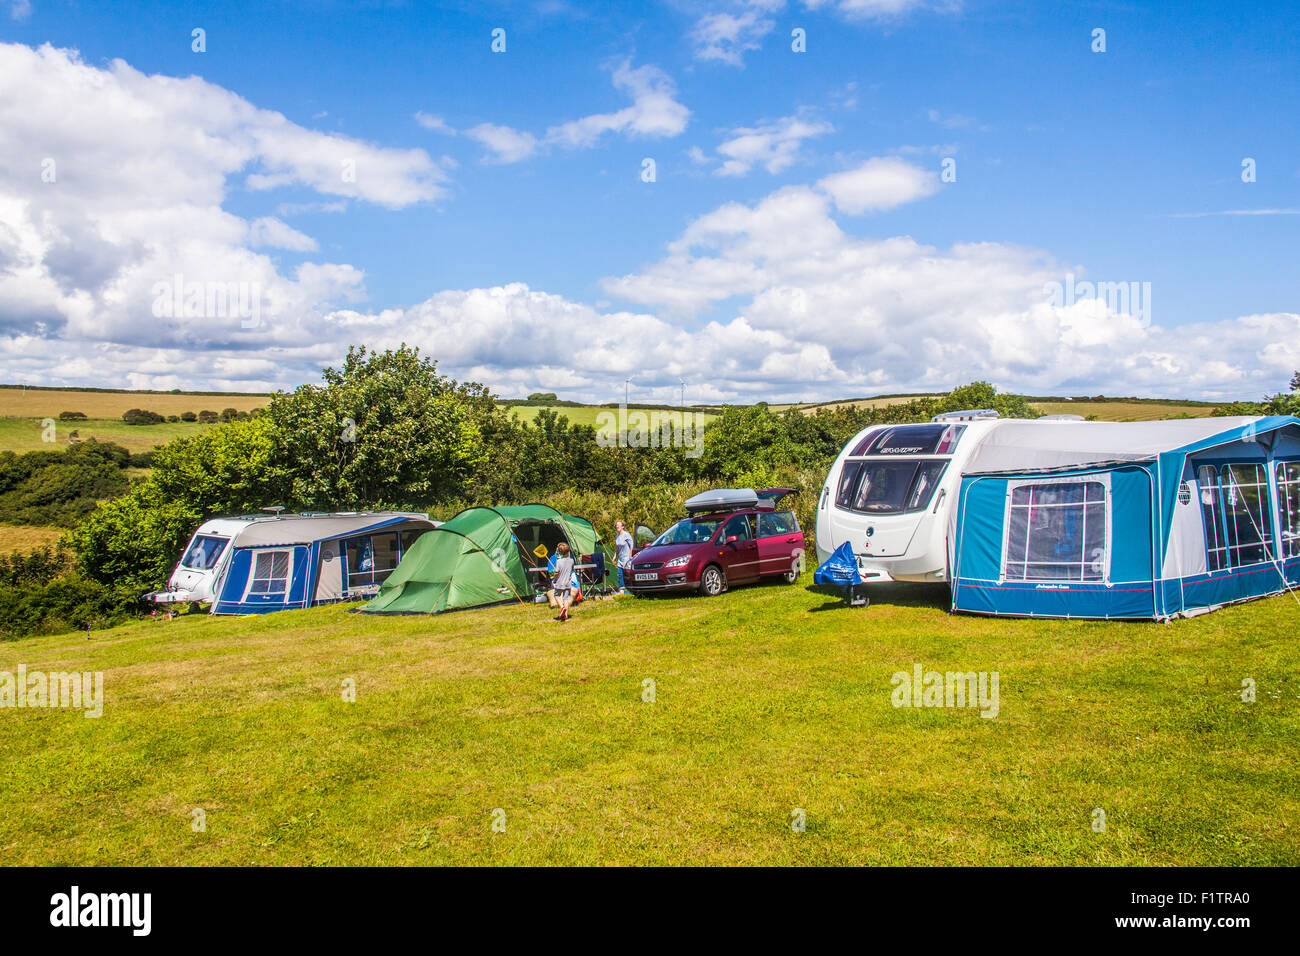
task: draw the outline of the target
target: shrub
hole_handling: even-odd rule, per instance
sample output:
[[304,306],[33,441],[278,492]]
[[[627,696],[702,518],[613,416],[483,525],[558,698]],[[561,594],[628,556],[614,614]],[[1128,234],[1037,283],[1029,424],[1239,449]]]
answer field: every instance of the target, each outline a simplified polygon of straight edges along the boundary
[[170,415],[166,417],[167,422],[172,423],[176,423],[180,421],[179,416],[177,415]]
[[181,413],[180,418],[183,422],[195,422],[198,416],[194,411],[186,411]]
[[165,421],[164,416],[155,412],[148,410],[133,408],[123,413],[122,417],[125,422],[130,425],[148,425],[157,424]]
[[0,585],[0,639],[9,640],[35,634],[52,634],[91,627],[101,628],[112,626],[129,618],[138,605],[139,593],[127,588],[113,588],[88,579],[74,572],[33,587],[22,588]]
[[10,452],[0,453],[0,520],[15,524],[28,524],[70,526],[93,510],[97,501],[113,497],[126,491],[129,482],[123,471],[129,464],[130,453],[121,446],[89,440],[59,450],[30,452],[20,455]]
[[60,421],[75,421],[86,420],[87,416],[85,413],[77,411],[62,411],[58,417]]
[[211,424],[218,422],[219,417],[218,413],[210,410],[203,410],[198,413],[198,423]]
[[219,417],[222,422],[228,422],[236,419],[239,414],[238,410],[232,407],[227,407],[220,413]]

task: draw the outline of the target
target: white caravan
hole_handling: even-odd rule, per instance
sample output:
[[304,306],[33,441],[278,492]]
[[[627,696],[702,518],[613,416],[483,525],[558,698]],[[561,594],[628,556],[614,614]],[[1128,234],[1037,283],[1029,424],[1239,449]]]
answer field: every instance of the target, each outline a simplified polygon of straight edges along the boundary
[[[850,541],[864,583],[906,582],[940,582],[948,580],[947,529],[965,465],[985,437],[1005,423],[994,410],[972,410],[936,415],[930,423],[869,426],[857,434],[845,447],[830,470],[818,502],[816,517],[816,546],[819,564],[846,541]],[[1080,416],[1047,416],[1052,420],[1081,420]]]
[[257,519],[251,516],[213,519],[202,524],[194,534],[173,571],[166,589],[148,594],[144,598],[156,604],[194,603],[213,604],[216,584],[227,566],[232,552],[230,541]]
[[164,589],[145,595],[145,599],[160,605],[190,603],[210,605],[212,613],[256,613],[372,596],[421,533],[441,523],[428,520],[427,514],[398,512],[346,512],[238,516],[208,520],[196,530]]

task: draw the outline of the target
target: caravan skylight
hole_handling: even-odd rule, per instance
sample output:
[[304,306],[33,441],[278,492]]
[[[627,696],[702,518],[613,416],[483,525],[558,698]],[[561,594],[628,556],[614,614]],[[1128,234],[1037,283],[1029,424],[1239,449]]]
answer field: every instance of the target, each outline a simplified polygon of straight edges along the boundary
[[966,426],[943,424],[920,424],[895,426],[871,433],[862,440],[851,452],[851,457],[874,455],[909,456],[918,455],[952,455]]

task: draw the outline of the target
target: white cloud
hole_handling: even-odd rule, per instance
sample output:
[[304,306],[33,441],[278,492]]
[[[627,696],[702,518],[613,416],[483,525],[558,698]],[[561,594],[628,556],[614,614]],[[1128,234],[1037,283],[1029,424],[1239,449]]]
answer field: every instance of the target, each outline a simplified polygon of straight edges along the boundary
[[631,105],[612,113],[594,114],[550,127],[542,137],[506,126],[484,123],[465,133],[486,147],[496,163],[513,163],[528,158],[543,148],[554,146],[570,149],[591,148],[607,133],[623,134],[631,138],[664,138],[679,135],[687,126],[691,111],[677,100],[675,83],[662,71],[650,65],[633,68],[629,61],[623,61],[612,68],[613,86],[631,97]]
[[1169,218],[1198,218],[1224,216],[1262,216],[1285,215],[1300,215],[1300,208],[1260,208],[1256,209],[1239,209],[1208,212],[1179,213],[1169,214]]
[[957,113],[949,114],[944,114],[935,109],[929,109],[926,115],[930,121],[946,129],[976,129],[981,132],[988,132],[991,127],[975,118]]
[[[745,54],[761,48],[762,42],[776,27],[776,16],[786,12],[786,0],[727,0],[699,16],[693,24],[688,35],[696,59],[743,68]],[[942,12],[951,12],[960,8],[958,0],[829,0],[802,0],[802,9],[812,12],[824,11],[842,20],[854,22],[895,20],[914,10],[931,9]],[[808,25],[792,20],[792,26]]]
[[492,161],[505,164],[517,162],[527,158],[536,151],[538,144],[536,139],[533,135],[504,126],[487,123],[483,123],[465,131],[465,134],[485,147],[492,155]]
[[[14,370],[69,360],[77,368],[74,353],[89,351],[88,376],[102,381],[112,367],[99,365],[94,355],[151,346],[248,351],[310,334],[315,316],[363,294],[363,273],[347,264],[305,262],[286,275],[259,247],[313,253],[316,240],[273,216],[241,218],[222,208],[229,189],[266,190],[279,183],[396,208],[444,196],[445,173],[421,150],[388,149],[354,139],[308,130],[202,79],[144,75],[118,59],[101,68],[83,62],[75,51],[0,43],[0,334],[25,343],[40,339],[50,343],[25,363],[8,350]],[[250,330],[238,315],[156,316],[156,287],[178,277],[187,285],[255,290],[262,323]],[[287,204],[283,215],[317,205],[324,212],[343,198],[320,203]]]
[[684,132],[691,112],[676,100],[676,88],[671,79],[661,70],[651,65],[634,68],[625,60],[613,69],[612,80],[615,87],[633,98],[632,105],[613,113],[592,115],[550,128],[547,134],[548,142],[571,148],[590,147],[606,132],[621,132],[636,137],[652,138],[676,136]]
[[[935,192],[932,173],[898,158],[877,158],[809,185],[786,186],[752,203],[726,203],[689,222],[659,260],[602,284],[626,308],[596,307],[516,283],[489,288],[437,291],[406,309],[365,310],[364,273],[349,264],[307,261],[284,273],[257,245],[310,253],[315,242],[277,217],[241,218],[221,208],[227,191],[250,172],[318,187],[325,205],[343,201],[322,182],[332,149],[345,148],[360,158],[353,199],[388,204],[435,198],[441,188],[435,165],[420,151],[390,150],[302,129],[202,80],[144,76],[121,63],[96,68],[63,51],[0,45],[0,379],[32,383],[263,390],[317,380],[321,366],[337,363],[350,343],[423,345],[448,372],[516,395],[544,388],[587,399],[613,399],[630,373],[641,390],[688,380],[692,400],[810,399],[950,386],[977,378],[1028,391],[1250,397],[1282,388],[1300,363],[1300,313],[1275,312],[1182,326],[1151,324],[1092,300],[1053,306],[1043,287],[1083,268],[1056,262],[1049,253],[1000,242],[931,246],[907,236],[876,238],[848,235],[835,217],[894,207]],[[255,289],[263,322],[246,330],[237,317],[157,316],[153,300],[179,274],[185,283],[241,283]],[[665,128],[647,115],[617,127],[623,132]],[[54,182],[41,180],[46,158],[56,160]],[[582,331],[558,338],[555,327]]]
[[829,175],[818,182],[817,186],[831,197],[840,211],[851,214],[886,210],[933,194],[940,188],[937,173],[893,157],[876,157],[853,169]]
[[725,176],[744,176],[754,165],[761,165],[770,173],[778,173],[795,163],[802,144],[805,140],[833,132],[834,128],[830,123],[803,115],[794,115],[750,128],[740,127],[730,131],[727,138],[717,148],[717,153],[724,158],[722,164],[715,170],[715,174]]
[[30,0],[13,0],[9,5],[11,18],[16,21],[23,21],[30,17],[32,10]]
[[338,201],[297,203],[279,203],[276,208],[277,214],[281,216],[288,216],[312,213],[340,213],[346,211],[347,203],[343,199]]
[[414,118],[419,125],[428,130],[454,136],[457,132],[443,118],[438,116],[429,114],[422,111],[418,111],[414,114]]
[[254,247],[271,247],[302,252],[315,251],[319,248],[316,240],[289,226],[282,221],[273,217],[261,217],[251,223],[249,231],[249,244]]
[[735,66],[742,66],[745,52],[761,48],[761,40],[775,28],[775,22],[768,14],[780,9],[784,4],[779,2],[758,2],[737,4],[733,9],[705,14],[694,25],[689,37],[695,46],[695,56],[700,60],[721,62]]

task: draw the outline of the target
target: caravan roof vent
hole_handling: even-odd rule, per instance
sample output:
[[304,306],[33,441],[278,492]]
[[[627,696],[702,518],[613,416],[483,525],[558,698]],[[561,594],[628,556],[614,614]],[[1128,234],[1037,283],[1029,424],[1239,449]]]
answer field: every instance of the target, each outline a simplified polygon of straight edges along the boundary
[[932,422],[956,422],[998,419],[999,413],[993,409],[971,409],[939,414],[932,417]]

